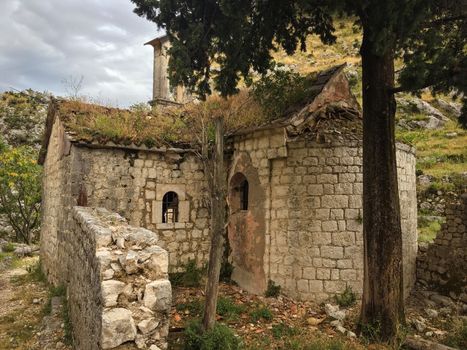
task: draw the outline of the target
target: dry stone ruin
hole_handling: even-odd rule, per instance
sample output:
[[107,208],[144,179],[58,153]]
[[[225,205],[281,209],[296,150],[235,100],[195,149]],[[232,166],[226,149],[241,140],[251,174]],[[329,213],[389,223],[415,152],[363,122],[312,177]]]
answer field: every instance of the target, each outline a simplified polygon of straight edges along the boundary
[[163,349],[167,347],[168,321],[172,297],[170,283],[167,278],[168,268],[168,256],[166,251],[156,245],[158,240],[157,235],[146,229],[128,225],[125,219],[103,208],[74,207],[71,211],[71,223],[64,240],[60,242],[59,259],[66,277],[68,293],[68,302],[74,335],[76,349],[111,349],[131,340],[142,349],[155,345]]
[[[168,272],[182,271],[188,261],[194,260],[200,267],[208,261],[210,242],[210,223],[208,173],[193,147],[176,144],[149,146],[80,138],[75,122],[81,118],[97,118],[91,107],[75,105],[71,108],[66,102],[56,102],[49,107],[46,138],[41,155],[44,166],[41,256],[44,270],[52,283],[67,285],[72,304],[81,306],[71,310],[75,337],[84,339],[84,331],[92,326],[91,346],[114,347],[121,341],[133,341],[143,349],[152,345],[164,348],[168,325],[166,315],[170,302],[170,285],[166,278]],[[351,93],[341,65],[318,74],[309,102],[291,115],[268,123],[229,132],[226,136],[226,162],[229,212],[228,239],[230,248],[229,261],[233,266],[233,280],[251,293],[264,293],[269,280],[282,287],[282,292],[296,299],[322,301],[350,287],[361,294],[363,277],[362,198],[362,126],[359,107]],[[417,247],[417,213],[414,150],[405,144],[397,144],[397,160],[402,221],[404,278],[406,296],[414,283]],[[132,318],[118,340],[105,340],[115,323]],[[80,314],[92,305],[99,305],[85,321],[80,321]],[[160,41],[154,41],[155,51],[160,50]],[[102,108],[99,113],[111,113],[110,109]],[[157,83],[158,92],[165,85]]]
[[448,204],[446,208],[446,223],[442,225],[441,231],[438,234],[433,243],[419,245],[420,252],[417,261],[417,279],[426,286],[450,295],[455,299],[460,299],[467,304],[467,232],[466,228],[467,222],[467,193],[464,193],[460,198]]

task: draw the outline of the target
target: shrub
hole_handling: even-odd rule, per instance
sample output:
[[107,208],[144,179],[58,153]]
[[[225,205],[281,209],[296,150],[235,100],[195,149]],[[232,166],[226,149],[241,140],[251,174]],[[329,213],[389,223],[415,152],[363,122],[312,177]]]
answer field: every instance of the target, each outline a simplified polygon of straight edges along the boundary
[[291,336],[296,335],[299,333],[297,329],[289,326],[287,324],[283,323],[279,323],[272,326],[272,329],[271,329],[273,337],[277,339],[282,339],[282,338]]
[[231,282],[231,277],[233,270],[233,266],[230,262],[226,261],[223,261],[221,267],[219,280],[227,283]]
[[454,347],[461,349],[467,349],[467,320],[459,318],[454,318],[452,323],[452,327],[443,343],[449,346]]
[[187,311],[192,315],[197,316],[201,316],[202,312],[203,312],[204,302],[200,299],[196,299],[186,303],[177,304],[176,307],[177,311],[181,311],[183,312]]
[[203,328],[199,320],[194,320],[189,324],[185,330],[185,343],[184,350],[235,350],[240,349],[241,343],[240,339],[235,335],[231,329],[224,325],[217,323],[213,326],[213,328],[206,332],[203,331]]
[[31,280],[39,282],[44,282],[44,284],[47,280],[45,275],[42,270],[42,266],[39,260],[37,263],[31,265],[26,268],[31,279]]
[[16,236],[16,240],[25,242],[29,244],[33,241],[33,233],[39,224],[41,200],[41,167],[36,163],[37,153],[32,147],[25,146],[14,148],[7,148],[0,152],[0,205],[2,212],[7,214],[8,222],[12,226]]
[[13,243],[9,242],[7,243],[3,246],[2,250],[7,253],[12,252],[15,250],[15,245]]
[[338,295],[335,295],[334,298],[337,304],[342,307],[348,307],[354,305],[356,301],[356,295],[353,291],[351,287],[347,286],[342,294]]
[[269,74],[263,77],[252,85],[252,94],[254,98],[261,106],[270,119],[273,119],[282,116],[288,112],[290,107],[298,107],[313,98],[316,93],[312,88],[317,76],[312,75],[302,76],[295,72],[282,69],[279,65]]
[[195,260],[189,260],[185,267],[184,266],[185,272],[170,273],[169,276],[170,281],[173,286],[196,287],[200,286],[201,280],[204,274],[204,268],[197,268]]
[[236,304],[231,298],[225,297],[219,297],[217,303],[217,314],[224,317],[225,318],[230,319],[234,319],[246,309],[243,305]]
[[281,288],[281,286],[277,285],[271,280],[269,280],[268,283],[267,290],[266,288],[265,295],[267,297],[273,297],[275,298],[279,296]]
[[268,307],[264,306],[262,307],[257,308],[250,312],[250,316],[251,316],[253,322],[257,322],[261,319],[268,320],[266,321],[270,321],[273,319],[273,315],[271,311]]

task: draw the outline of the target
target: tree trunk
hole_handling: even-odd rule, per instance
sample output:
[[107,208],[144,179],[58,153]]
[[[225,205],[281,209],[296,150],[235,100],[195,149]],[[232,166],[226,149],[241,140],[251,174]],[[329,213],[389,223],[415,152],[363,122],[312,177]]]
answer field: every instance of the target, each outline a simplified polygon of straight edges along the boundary
[[396,105],[394,96],[390,91],[394,84],[394,49],[388,49],[384,54],[375,54],[376,50],[368,35],[368,31],[364,29],[363,41],[361,50],[363,77],[363,224],[364,250],[364,283],[361,316],[361,331],[370,330],[378,335],[382,341],[394,341],[400,324],[405,322],[403,298],[402,241],[395,147],[395,115]]
[[224,132],[223,119],[219,118],[215,120],[216,130],[216,147],[214,169],[212,198],[211,203],[211,211],[212,219],[211,223],[212,229],[211,247],[210,251],[208,271],[208,278],[206,288],[206,297],[203,320],[203,326],[205,330],[209,330],[214,325],[215,321],[220,271],[221,265],[224,235],[225,225],[225,205],[226,201],[225,186],[226,179],[224,173]]

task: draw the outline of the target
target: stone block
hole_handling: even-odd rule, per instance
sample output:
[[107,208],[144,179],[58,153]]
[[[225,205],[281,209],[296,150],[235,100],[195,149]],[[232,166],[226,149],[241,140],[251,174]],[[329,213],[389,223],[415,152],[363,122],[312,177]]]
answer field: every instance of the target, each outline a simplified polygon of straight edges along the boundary
[[309,291],[313,293],[323,292],[323,281],[319,280],[310,280],[309,283]]
[[137,331],[134,322],[131,311],[123,308],[113,308],[115,309],[104,310],[102,317],[101,345],[103,349],[112,349],[128,341],[132,341],[135,339]]
[[337,222],[335,221],[322,221],[322,230],[325,231],[337,231],[338,227]]
[[346,208],[349,206],[349,196],[345,195],[324,195],[321,200],[322,207],[325,208],[337,208],[341,209]]
[[331,275],[330,269],[324,268],[317,268],[316,271],[316,279],[321,280],[329,280]]
[[143,302],[145,307],[155,311],[166,311],[170,310],[172,298],[172,291],[170,282],[164,279],[162,280],[158,280],[148,283],[145,288]]
[[346,284],[346,282],[342,281],[324,281],[324,291],[335,294],[340,293],[341,293],[345,290]]
[[328,246],[322,246],[320,250],[321,250],[321,257],[326,258],[336,259],[340,259],[344,257],[344,250],[342,247]]
[[320,184],[334,184],[338,183],[338,176],[334,174],[318,174],[317,177],[317,182]]
[[104,307],[109,307],[117,305],[117,300],[120,294],[123,290],[125,286],[125,283],[115,280],[106,280],[101,283],[101,293]]
[[355,244],[355,233],[353,232],[333,232],[332,235],[332,244],[336,246],[350,246]]

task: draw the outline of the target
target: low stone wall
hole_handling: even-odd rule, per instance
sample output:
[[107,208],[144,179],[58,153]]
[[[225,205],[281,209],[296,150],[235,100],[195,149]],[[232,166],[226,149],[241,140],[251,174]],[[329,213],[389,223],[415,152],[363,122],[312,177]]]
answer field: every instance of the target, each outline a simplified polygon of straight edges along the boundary
[[82,207],[73,207],[71,227],[60,246],[59,263],[65,266],[69,272],[67,285],[68,302],[76,349],[111,349],[127,342],[134,342],[137,347],[143,349],[166,349],[169,323],[169,312],[171,305],[171,286],[168,280],[168,253],[157,245],[158,235],[146,229],[131,226],[119,215],[102,208],[95,209]]
[[467,192],[455,203],[448,204],[446,208],[446,223],[442,225],[441,231],[440,231],[432,244],[419,244],[419,254],[417,260],[417,277],[419,282],[430,287],[443,291],[450,292],[450,296],[457,298],[460,297],[463,301],[467,303]]

